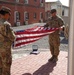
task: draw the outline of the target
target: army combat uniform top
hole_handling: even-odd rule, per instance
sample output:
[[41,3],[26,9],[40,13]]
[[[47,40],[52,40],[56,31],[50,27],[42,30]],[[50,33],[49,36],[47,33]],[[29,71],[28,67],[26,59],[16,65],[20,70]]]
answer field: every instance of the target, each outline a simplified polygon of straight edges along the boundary
[[[60,39],[59,36],[59,30],[57,30],[53,33],[49,34],[49,40],[50,50],[52,55],[58,56],[59,52]],[[64,24],[63,20],[58,16],[54,16],[56,17],[50,17],[47,22],[45,26],[48,27],[53,28],[57,28],[63,26]]]
[[10,26],[10,23],[7,22],[3,19],[1,19],[0,22],[0,75],[10,75],[10,69],[12,61],[11,50],[11,46],[15,38],[14,34]]

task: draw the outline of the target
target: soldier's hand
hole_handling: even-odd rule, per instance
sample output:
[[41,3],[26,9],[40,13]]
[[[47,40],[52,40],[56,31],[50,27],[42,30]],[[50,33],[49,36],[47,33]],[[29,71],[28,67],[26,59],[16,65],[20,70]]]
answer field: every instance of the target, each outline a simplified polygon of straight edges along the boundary
[[10,26],[8,25],[6,25],[6,30],[9,30],[10,28]]
[[48,26],[46,25],[42,26],[45,28],[48,28]]

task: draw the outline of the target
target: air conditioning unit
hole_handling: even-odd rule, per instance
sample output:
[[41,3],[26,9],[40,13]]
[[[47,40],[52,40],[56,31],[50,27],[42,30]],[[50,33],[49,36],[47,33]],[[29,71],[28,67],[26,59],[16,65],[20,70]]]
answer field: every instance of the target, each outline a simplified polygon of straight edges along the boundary
[[43,23],[43,19],[41,19],[41,23]]
[[20,22],[17,22],[16,25],[19,26],[20,26]]
[[25,21],[26,26],[28,23],[28,21]]
[[43,3],[40,3],[40,6],[43,7]]
[[26,5],[27,3],[28,5],[28,1],[26,0],[24,1]]
[[16,0],[16,2],[19,2],[19,0]]

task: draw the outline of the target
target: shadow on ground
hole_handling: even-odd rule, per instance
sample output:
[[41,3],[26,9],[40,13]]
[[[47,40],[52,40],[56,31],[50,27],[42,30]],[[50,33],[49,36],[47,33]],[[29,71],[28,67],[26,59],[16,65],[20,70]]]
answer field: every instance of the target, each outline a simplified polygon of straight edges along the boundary
[[54,69],[54,68],[56,65],[56,63],[51,62],[47,62],[47,63],[43,65],[37,70],[32,74],[28,73],[22,74],[23,75],[50,75],[50,74]]
[[24,75],[33,75],[29,73],[24,73],[26,74],[21,74]]
[[61,33],[60,36],[62,39],[60,42],[62,44],[68,44],[68,40],[65,38],[64,33]]
[[64,37],[60,42],[62,44],[68,44],[68,39],[67,41]]
[[64,33],[61,32],[60,37],[64,37]]

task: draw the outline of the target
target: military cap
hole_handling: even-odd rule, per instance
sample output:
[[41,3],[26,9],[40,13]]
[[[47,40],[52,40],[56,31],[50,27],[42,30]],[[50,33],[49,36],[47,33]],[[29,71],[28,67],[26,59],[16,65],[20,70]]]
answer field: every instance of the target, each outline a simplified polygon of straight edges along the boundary
[[11,16],[11,9],[5,6],[2,6],[0,11],[3,11],[10,14]]
[[50,13],[52,14],[52,13],[56,12],[56,9],[51,9]]

